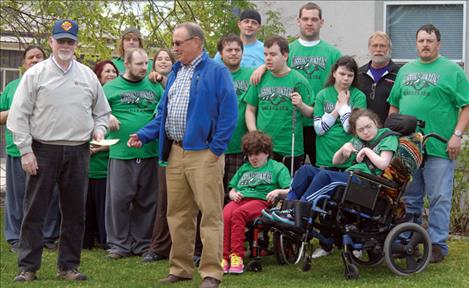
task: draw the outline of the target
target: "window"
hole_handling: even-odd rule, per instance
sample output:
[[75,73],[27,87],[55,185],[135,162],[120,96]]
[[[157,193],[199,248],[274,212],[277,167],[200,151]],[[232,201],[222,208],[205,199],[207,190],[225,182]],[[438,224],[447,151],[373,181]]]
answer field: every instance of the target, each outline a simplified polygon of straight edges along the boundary
[[440,1],[436,2],[408,1],[388,1],[384,3],[384,26],[388,34],[392,40],[393,47],[392,52],[392,57],[397,62],[407,62],[417,58],[415,46],[415,33],[419,27],[425,24],[432,24],[440,30],[441,34],[441,45],[440,54],[463,65],[465,57],[466,42],[465,37],[466,16],[465,9],[466,1]]

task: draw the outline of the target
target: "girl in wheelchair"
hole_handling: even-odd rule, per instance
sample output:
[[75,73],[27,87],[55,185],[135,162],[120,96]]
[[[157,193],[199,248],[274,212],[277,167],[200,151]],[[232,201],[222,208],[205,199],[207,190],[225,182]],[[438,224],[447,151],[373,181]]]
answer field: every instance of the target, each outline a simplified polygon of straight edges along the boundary
[[291,180],[290,173],[285,165],[269,158],[272,152],[272,139],[264,133],[257,131],[246,133],[242,140],[242,149],[244,154],[248,156],[249,162],[242,165],[230,181],[229,186],[231,189],[229,193],[230,202],[225,206],[223,211],[224,221],[224,241],[222,266],[225,273],[241,274],[244,270],[243,260],[244,254],[244,246],[246,223],[252,221],[261,215],[261,211],[269,206],[277,196],[286,196]]
[[[399,145],[398,137],[394,135],[387,135],[390,129],[386,128],[380,128],[379,118],[372,110],[354,109],[349,119],[350,127],[350,132],[355,136],[348,142],[343,145],[334,155],[332,161],[334,165],[343,163],[352,158],[354,164],[346,169],[349,171],[359,170],[365,173],[379,175],[386,169]],[[322,195],[333,195],[338,186],[345,186],[350,175],[348,172],[340,172],[322,169],[309,165],[304,165],[296,173],[286,200],[299,200],[312,203]],[[264,209],[263,215],[272,220],[291,224],[294,220],[291,210],[275,211],[270,212]],[[314,251],[313,258],[324,256],[329,253],[322,248],[318,248],[323,251]]]

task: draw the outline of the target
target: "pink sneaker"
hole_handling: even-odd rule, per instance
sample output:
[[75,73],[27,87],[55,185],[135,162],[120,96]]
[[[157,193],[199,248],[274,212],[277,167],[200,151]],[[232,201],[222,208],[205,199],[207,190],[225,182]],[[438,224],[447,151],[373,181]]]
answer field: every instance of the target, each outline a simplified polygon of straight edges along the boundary
[[229,269],[229,273],[232,274],[241,274],[244,272],[244,268],[243,261],[242,257],[235,255],[237,254],[232,254],[230,257],[230,262],[231,264]]
[[229,273],[230,266],[228,260],[224,259],[223,258],[221,265],[223,269],[223,271],[225,274]]

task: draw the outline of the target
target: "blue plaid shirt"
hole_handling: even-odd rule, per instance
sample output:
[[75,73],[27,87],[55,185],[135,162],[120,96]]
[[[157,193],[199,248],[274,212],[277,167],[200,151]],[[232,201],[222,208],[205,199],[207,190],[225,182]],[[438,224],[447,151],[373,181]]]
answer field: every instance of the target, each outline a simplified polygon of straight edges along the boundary
[[177,141],[182,141],[185,133],[186,125],[186,119],[189,100],[191,83],[193,74],[196,67],[202,60],[202,54],[197,57],[188,65],[183,65],[177,75],[173,85],[170,88],[168,95],[168,104],[167,106],[168,112],[165,126],[167,135],[171,139]]

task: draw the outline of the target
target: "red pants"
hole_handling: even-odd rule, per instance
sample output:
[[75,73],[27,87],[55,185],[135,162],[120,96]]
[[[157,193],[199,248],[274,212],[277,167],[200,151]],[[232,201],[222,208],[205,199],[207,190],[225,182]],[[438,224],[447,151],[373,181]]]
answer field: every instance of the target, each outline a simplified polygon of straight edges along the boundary
[[233,253],[241,257],[244,257],[245,251],[244,247],[246,223],[252,221],[261,215],[261,211],[268,206],[268,202],[264,200],[254,199],[243,199],[237,203],[233,201],[229,202],[223,209],[224,223],[224,234],[223,257],[225,259],[229,259],[229,255]]

